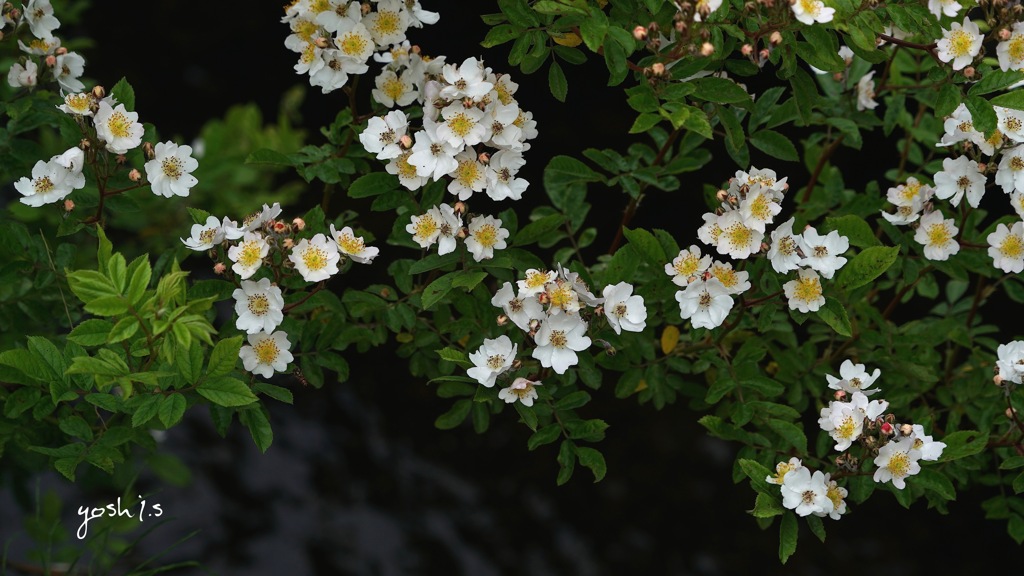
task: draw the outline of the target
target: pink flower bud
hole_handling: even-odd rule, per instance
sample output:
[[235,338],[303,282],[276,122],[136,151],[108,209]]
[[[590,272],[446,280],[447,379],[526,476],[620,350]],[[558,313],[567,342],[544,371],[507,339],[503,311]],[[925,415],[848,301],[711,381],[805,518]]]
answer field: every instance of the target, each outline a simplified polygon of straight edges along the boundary
[[833,396],[835,400],[839,401],[843,400],[846,396],[846,392],[843,390],[838,390],[834,392]]
[[66,212],[70,212],[74,209],[75,205],[73,201],[67,198],[64,202],[64,208]]
[[972,66],[968,66],[963,69],[963,73],[965,77],[970,78],[974,77],[976,72],[975,68]]
[[998,31],[998,36],[1001,41],[1005,41],[1010,39],[1012,35],[1010,29],[1003,28]]
[[652,74],[656,76],[661,76],[665,74],[665,65],[660,62],[655,62],[651,67]]
[[219,262],[215,264],[214,269],[214,273],[218,275],[223,275],[225,272],[227,268],[225,264],[220,262]]
[[748,44],[744,44],[741,49],[741,53],[745,56],[750,56],[754,53],[754,49],[752,45]]
[[403,135],[400,139],[399,143],[402,149],[410,149],[413,144],[412,138],[408,135]]
[[136,169],[132,169],[129,173],[128,178],[133,182],[138,182],[141,180],[141,176],[140,172]]
[[993,381],[995,385],[1000,386],[1002,385],[1003,379],[1003,378],[1000,374],[996,374],[993,378]]
[[880,430],[882,434],[887,435],[891,435],[895,432],[891,423],[886,422],[881,425]]
[[279,234],[287,232],[289,226],[285,222],[281,221],[272,221],[272,231]]
[[783,39],[779,31],[774,31],[770,36],[769,41],[773,46],[777,46],[781,44]]
[[296,217],[292,222],[293,226],[299,231],[303,231],[306,225],[304,220],[300,217]]
[[454,204],[453,209],[455,213],[460,215],[465,214],[468,208],[464,202],[460,201]]
[[55,54],[58,55],[64,55],[68,53],[68,51],[66,47],[60,47],[56,49]]
[[282,246],[286,249],[290,249],[294,247],[294,242],[292,238],[285,238],[282,242]]
[[490,159],[491,155],[489,153],[485,152],[481,152],[478,156],[478,161],[481,163],[486,165],[489,164]]
[[701,46],[701,50],[700,51],[701,55],[706,57],[710,56],[715,52],[715,48],[712,44],[708,42],[704,42]]
[[49,67],[54,67],[56,63],[56,57],[53,55],[48,55],[45,59],[45,64]]
[[647,28],[641,25],[637,25],[633,30],[633,35],[636,40],[641,41],[645,41],[648,35],[648,31]]
[[766,48],[764,49],[763,49],[759,52],[759,56],[761,60],[767,60],[770,56],[770,51]]
[[503,326],[507,324],[509,320],[508,316],[504,315],[500,315],[496,317],[496,322],[498,326]]

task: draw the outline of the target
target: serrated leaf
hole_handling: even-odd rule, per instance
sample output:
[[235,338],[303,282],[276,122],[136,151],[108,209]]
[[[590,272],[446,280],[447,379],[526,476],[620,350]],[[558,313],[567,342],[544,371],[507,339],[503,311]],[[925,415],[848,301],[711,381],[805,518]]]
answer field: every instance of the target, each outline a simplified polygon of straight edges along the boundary
[[852,330],[849,318],[845,307],[837,300],[830,297],[826,297],[825,304],[820,307],[817,312],[818,317],[821,319],[840,335],[846,337],[852,336]]
[[585,391],[580,390],[571,393],[557,401],[554,406],[556,410],[561,411],[576,409],[588,403],[591,399],[590,394]]
[[750,135],[749,140],[751,145],[765,153],[775,158],[785,161],[795,162],[799,160],[799,155],[795,146],[788,138],[777,132],[770,130],[761,130]]
[[664,262],[670,258],[665,255],[663,248],[660,243],[651,232],[641,228],[633,229],[624,226],[623,234],[638,253],[659,269],[663,268]]
[[376,172],[362,176],[352,183],[348,190],[348,194],[350,198],[362,198],[376,196],[388,192],[397,188],[399,183],[397,177],[385,172]]
[[513,246],[519,247],[535,243],[542,240],[547,236],[562,226],[565,220],[565,216],[561,214],[551,214],[530,223],[519,230],[514,237]]
[[122,77],[110,90],[110,95],[120,104],[124,104],[126,110],[130,111],[134,111],[136,98],[134,89],[126,78]]
[[590,469],[594,476],[594,483],[599,482],[605,477],[607,470],[606,462],[604,457],[598,450],[588,447],[576,447],[576,454],[580,464]]
[[860,248],[865,248],[881,245],[880,241],[876,238],[873,231],[870,226],[863,218],[850,214],[837,217],[827,217],[823,231],[836,231],[841,235],[846,237],[849,241],[850,245]]
[[695,88],[692,96],[710,102],[729,104],[751,102],[751,98],[749,94],[734,81],[724,78],[720,78],[712,76],[708,76],[691,81]]
[[106,343],[108,337],[114,325],[110,321],[98,319],[90,319],[84,321],[74,328],[68,336],[68,340],[83,346],[97,346]]
[[840,270],[836,279],[836,287],[845,290],[851,290],[866,285],[884,273],[896,260],[899,254],[899,247],[873,246],[864,249]]
[[229,407],[245,406],[258,400],[247,384],[235,378],[227,377],[205,379],[196,389],[199,394],[218,406]]
[[462,367],[467,368],[473,366],[466,353],[450,347],[447,347],[436,351],[439,357],[447,361],[452,362]]
[[561,102],[565,102],[567,95],[568,86],[566,77],[560,65],[553,59],[549,68],[548,81],[550,90],[555,99]]
[[798,527],[796,514],[788,513],[783,515],[780,527],[780,534],[779,557],[782,564],[786,563],[796,550],[797,546],[798,532]]
[[160,421],[166,428],[170,428],[179,422],[183,418],[187,403],[185,397],[179,393],[174,393],[167,396],[161,401],[157,414]]
[[803,454],[807,453],[807,438],[802,428],[791,422],[772,418],[768,420],[768,427],[775,432],[782,436],[784,440],[796,449],[798,454]]
[[273,433],[271,425],[264,411],[258,406],[245,410],[240,410],[238,414],[240,422],[248,429],[254,442],[261,452],[265,453],[273,441]]
[[778,496],[771,496],[765,493],[758,493],[755,500],[755,505],[753,509],[748,512],[756,518],[769,518],[783,514],[785,510]]
[[236,336],[231,338],[221,340],[217,342],[210,355],[207,370],[208,376],[212,378],[226,375],[233,371],[239,358],[239,352],[242,346],[243,336]]
[[425,310],[429,309],[443,298],[452,289],[452,283],[458,272],[452,272],[439,277],[424,288],[421,299],[421,307]]
[[107,343],[116,343],[126,340],[134,335],[139,330],[139,323],[138,319],[132,316],[127,316],[118,321],[113,327],[108,336]]
[[450,409],[435,420],[435,425],[438,429],[447,430],[455,428],[463,422],[469,414],[473,404],[472,399],[461,399],[456,401]]
[[947,435],[941,440],[947,445],[939,459],[940,462],[946,462],[963,458],[977,454],[985,450],[988,442],[989,434],[973,430],[961,430]]
[[149,394],[136,408],[132,416],[132,427],[138,427],[148,422],[157,415],[161,403],[164,397],[159,394]]

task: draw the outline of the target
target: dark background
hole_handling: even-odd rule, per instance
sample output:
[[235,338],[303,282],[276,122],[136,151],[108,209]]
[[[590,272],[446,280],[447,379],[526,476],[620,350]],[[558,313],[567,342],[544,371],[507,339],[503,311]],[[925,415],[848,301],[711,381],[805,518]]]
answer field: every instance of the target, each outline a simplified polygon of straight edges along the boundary
[[[982,520],[980,491],[962,494],[946,517],[920,503],[907,512],[882,492],[838,522],[827,520],[828,541],[820,545],[803,526],[798,552],[785,568],[777,563],[777,524],[763,533],[745,511],[753,506],[754,492],[730,481],[734,446],[709,438],[695,421],[702,415],[676,404],[661,411],[612,398],[611,389],[599,391],[586,413],[609,421],[608,439],[601,445],[610,465],[607,479],[595,485],[583,469],[566,486],[555,487],[555,446],[526,451],[527,428],[515,423],[511,411],[493,420],[490,432],[479,437],[466,426],[445,433],[433,429],[433,419],[450,405],[397,364],[388,346],[351,358],[352,381],[317,390],[295,386],[296,405],[270,405],[276,440],[267,454],[261,456],[237,424],[225,440],[216,435],[205,414],[193,414],[168,434],[163,447],[180,456],[195,474],[190,487],[173,487],[151,479],[140,486],[174,519],[147,538],[146,546],[159,551],[197,528],[201,530],[170,556],[198,560],[218,574],[472,574],[834,574],[884,572],[890,574],[992,570],[1021,557],[1002,523]],[[78,28],[60,30],[61,35],[95,37],[98,48],[85,51],[88,75],[108,87],[125,75],[135,87],[139,117],[158,126],[164,136],[188,143],[207,119],[221,116],[231,104],[253,100],[272,119],[285,89],[307,80],[292,73],[295,55],[282,46],[288,31],[278,2],[260,3],[97,0]],[[618,88],[606,88],[607,73],[598,62],[569,69],[569,102],[561,105],[547,92],[545,68],[529,78],[507,66],[507,46],[486,50],[478,46],[486,31],[476,14],[496,11],[495,2],[426,1],[426,8],[442,12],[439,24],[410,32],[412,41],[455,62],[474,54],[520,83],[517,100],[536,117],[540,134],[528,156],[529,198],[540,198],[540,171],[553,154],[579,155],[585,147],[625,149],[632,140],[624,138],[634,117]],[[715,163],[683,186],[695,195],[655,195],[640,210],[634,225],[666,228],[687,245],[704,208],[695,196],[702,181],[726,180],[736,168],[718,150]],[[625,201],[621,192],[592,188],[592,224],[599,227],[598,251],[610,243]],[[341,92],[324,95],[310,87],[302,112],[313,144],[318,144],[317,127],[329,123],[345,101]],[[807,179],[795,166],[775,166],[797,187]],[[97,496],[68,493],[67,508],[107,503],[80,500]],[[0,498],[0,521],[13,528],[9,497]],[[361,88],[372,82],[373,68]]]

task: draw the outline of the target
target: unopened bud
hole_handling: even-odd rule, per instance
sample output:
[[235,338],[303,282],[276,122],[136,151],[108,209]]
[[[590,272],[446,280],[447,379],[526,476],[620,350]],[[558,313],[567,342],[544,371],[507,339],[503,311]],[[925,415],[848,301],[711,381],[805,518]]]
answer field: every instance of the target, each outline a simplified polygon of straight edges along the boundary
[[129,173],[128,178],[133,182],[138,182],[142,179],[140,172],[136,169],[132,169]]
[[844,78],[845,74],[844,72],[834,72],[832,76],[833,80],[837,82],[842,82],[843,78]]
[[284,238],[282,242],[282,244],[283,248],[288,249],[289,249],[293,248],[294,244],[294,243],[293,239],[289,237],[290,238]]
[[899,428],[900,434],[903,436],[910,436],[913,432],[913,426],[910,424],[902,424]]
[[219,262],[215,264],[213,269],[215,274],[219,275],[223,275],[226,271],[227,267],[224,263]]
[[774,46],[777,46],[781,44],[783,40],[780,31],[773,31],[769,38],[770,43]]
[[1017,409],[1010,407],[1008,407],[1004,412],[1007,418],[1013,419],[1015,414],[1017,413]]
[[144,155],[147,160],[152,160],[155,158],[155,154],[153,145],[149,142],[145,142],[143,145],[143,149]]
[[765,48],[760,50],[759,55],[760,59],[762,60],[766,60],[770,57],[770,53],[769,49]]
[[513,371],[517,371],[522,368],[522,362],[520,359],[516,359],[512,364],[511,366],[511,370]]
[[481,152],[478,156],[478,161],[483,164],[488,165],[491,157],[490,153],[485,152]]
[[390,297],[390,290],[386,287],[385,287],[380,290],[379,294],[381,297],[386,299]]
[[1011,30],[1004,28],[999,30],[998,36],[1001,41],[1005,41],[1010,39],[1012,35]]
[[978,168],[979,172],[984,173],[987,169],[987,164],[985,163],[978,162]]
[[417,45],[412,45],[409,51],[415,54],[420,54],[421,52],[421,48]]
[[293,218],[292,225],[299,231],[303,231],[306,225],[304,220],[299,217]]
[[679,20],[674,22],[674,26],[675,30],[679,33],[682,33],[686,31],[687,27],[685,22],[681,20]]
[[361,15],[365,16],[370,12],[372,8],[368,2],[365,2],[360,5]]
[[272,225],[272,230],[276,233],[280,234],[288,232],[288,226],[285,222],[281,221],[274,221]]
[[728,196],[728,192],[726,190],[720,189],[716,192],[716,198],[719,202],[723,202],[727,201]]
[[64,202],[64,208],[66,212],[70,212],[74,209],[75,205],[73,201],[67,198]]
[[594,310],[594,315],[597,316],[601,316],[604,314],[604,310],[603,305],[598,305]]
[[633,29],[633,35],[635,39],[639,41],[643,41],[647,39],[648,35],[648,31],[646,27],[638,25]]
[[56,49],[55,54],[59,56],[60,55],[64,55],[68,53],[68,52],[67,48],[62,46]]
[[883,435],[891,435],[894,433],[894,429],[892,425],[888,423],[883,423],[880,430]]
[[499,326],[504,326],[508,323],[509,319],[509,317],[505,315],[499,315],[496,319],[496,324]]
[[51,68],[55,66],[56,62],[56,56],[52,55],[47,55],[45,59],[45,62],[46,66],[51,67]]
[[79,142],[79,147],[83,149],[84,150],[88,149],[91,145],[89,140],[84,138]]
[[465,228],[459,228],[459,229],[456,235],[457,238],[464,239],[467,237],[467,233]]
[[700,51],[701,55],[707,57],[712,55],[715,51],[714,46],[709,42],[705,42],[701,45],[701,49]]
[[455,214],[461,215],[467,213],[468,207],[464,202],[460,201],[453,204],[453,210]]
[[974,77],[976,72],[975,68],[972,66],[968,66],[963,69],[963,73],[965,77],[970,78]]
[[315,46],[321,49],[326,49],[332,46],[332,42],[326,38],[321,36],[322,37],[317,37],[314,41]]
[[741,52],[744,56],[748,56],[752,55],[754,51],[754,47],[752,45],[748,44],[744,44],[741,48]]
[[399,141],[401,148],[406,150],[411,148],[413,144],[412,138],[406,134],[401,137]]
[[1003,378],[1000,374],[996,374],[993,378],[994,385],[1001,386],[1003,382]]
[[102,99],[106,96],[105,90],[102,86],[98,85],[92,89],[93,96],[97,99]]
[[537,299],[540,304],[545,305],[549,303],[550,299],[550,298],[546,292],[542,292],[537,295]]
[[120,165],[126,164],[127,160],[127,159],[125,155],[123,154],[118,154],[115,158],[116,163]]
[[665,65],[661,62],[657,62],[651,65],[651,71],[654,76],[663,76],[666,71]]

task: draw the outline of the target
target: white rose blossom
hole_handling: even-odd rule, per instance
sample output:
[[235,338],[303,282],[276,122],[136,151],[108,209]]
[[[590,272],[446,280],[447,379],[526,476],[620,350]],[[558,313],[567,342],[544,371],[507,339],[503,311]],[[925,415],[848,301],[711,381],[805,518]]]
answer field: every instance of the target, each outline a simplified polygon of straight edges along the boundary
[[485,339],[482,346],[476,351],[469,354],[469,359],[475,365],[467,370],[468,376],[476,380],[485,387],[493,387],[496,381],[497,376],[511,368],[517,352],[517,344],[512,343],[508,336],[502,335],[495,339]]
[[337,241],[328,241],[325,234],[317,234],[311,239],[303,239],[295,245],[288,257],[305,281],[310,282],[316,282],[328,279],[339,271],[337,265],[340,259]]
[[956,239],[956,235],[959,231],[952,218],[943,220],[943,214],[937,210],[921,217],[919,226],[914,235],[914,240],[923,245],[925,257],[930,260],[942,261],[947,260],[950,256],[958,253],[960,246]]
[[508,403],[513,403],[518,400],[525,406],[530,407],[533,405],[533,401],[539,397],[535,387],[542,385],[542,381],[531,381],[525,378],[520,377],[515,379],[511,385],[499,391],[498,397]]
[[578,364],[577,353],[585,350],[591,346],[592,340],[586,335],[587,325],[578,315],[562,313],[550,316],[544,320],[535,338],[537,346],[532,352],[532,356],[539,361],[543,367],[549,367],[559,374],[564,374],[569,367]]
[[634,286],[624,281],[614,285],[606,286],[602,293],[604,300],[604,314],[609,324],[617,335],[623,330],[633,332],[642,332],[646,326],[647,311],[642,296],[632,294]]
[[355,262],[362,264],[370,264],[379,252],[379,248],[368,246],[365,243],[363,237],[359,237],[355,236],[352,228],[347,226],[338,231],[335,228],[334,224],[330,224],[331,237],[336,241],[339,252]]
[[962,24],[955,22],[951,23],[951,28],[947,30],[943,29],[943,38],[937,41],[937,56],[943,62],[952,62],[953,70],[960,70],[971,64],[979,52],[982,44],[983,37],[977,25],[966,16]]
[[242,238],[242,242],[228,249],[228,257],[233,262],[232,269],[243,280],[251,277],[262,265],[264,259],[268,256],[270,248],[269,244],[259,232],[246,232]]
[[179,146],[172,142],[160,142],[155,145],[153,159],[145,163],[144,168],[153,193],[157,195],[169,198],[175,195],[183,197],[188,197],[190,191],[199,181],[191,174],[198,166],[198,161],[192,157],[192,148],[187,145]]
[[235,311],[238,316],[235,327],[250,334],[261,332],[271,333],[282,323],[284,302],[281,289],[275,285],[267,278],[263,278],[258,281],[242,280],[238,289],[234,290],[232,295],[235,300]]
[[270,334],[263,332],[248,335],[248,345],[242,346],[239,352],[245,371],[271,379],[275,372],[283,372],[287,369],[287,365],[295,359],[289,350],[291,344],[287,338],[287,333],[283,331],[277,331]]

